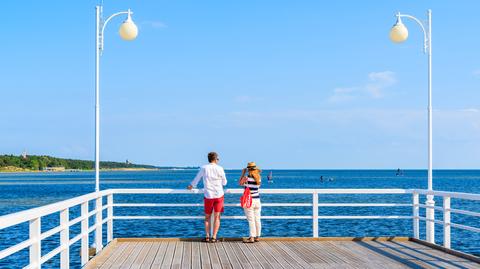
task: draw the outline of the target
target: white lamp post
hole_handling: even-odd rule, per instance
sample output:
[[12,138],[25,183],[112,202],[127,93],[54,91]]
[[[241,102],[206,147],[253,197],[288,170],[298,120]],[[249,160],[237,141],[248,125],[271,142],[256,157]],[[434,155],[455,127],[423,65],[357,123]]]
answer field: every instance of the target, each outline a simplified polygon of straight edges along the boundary
[[137,37],[138,31],[137,27],[132,20],[131,17],[132,12],[130,10],[116,13],[112,15],[105,20],[103,20],[103,6],[96,6],[96,37],[95,41],[96,59],[96,71],[95,76],[96,80],[95,89],[95,97],[96,101],[95,110],[95,181],[95,191],[99,191],[99,180],[100,158],[99,154],[100,144],[100,114],[99,93],[100,89],[99,85],[100,75],[100,57],[103,51],[104,39],[104,31],[107,24],[112,18],[121,15],[126,14],[127,18],[120,27],[119,32],[120,36],[125,40],[133,40]]
[[[408,37],[408,30],[402,22],[401,18],[408,18],[413,20],[420,25],[424,35],[424,51],[428,56],[428,190],[432,191],[433,187],[432,178],[432,70],[431,63],[432,53],[431,24],[431,10],[427,11],[428,22],[427,29],[422,22],[416,18],[412,16],[400,13],[396,14],[397,21],[390,31],[390,38],[393,42],[398,43],[404,42]],[[434,220],[434,207],[435,203],[433,199],[433,195],[427,195],[426,207],[426,218],[430,220]],[[435,231],[434,222],[426,220],[426,240],[431,243],[434,243],[434,237]]]

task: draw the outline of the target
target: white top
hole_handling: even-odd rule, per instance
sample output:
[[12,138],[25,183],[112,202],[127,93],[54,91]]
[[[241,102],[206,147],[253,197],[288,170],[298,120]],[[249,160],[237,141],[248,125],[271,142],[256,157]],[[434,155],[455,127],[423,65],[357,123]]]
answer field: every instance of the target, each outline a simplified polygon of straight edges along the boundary
[[201,167],[201,169],[193,180],[190,185],[195,188],[199,182],[201,178],[203,178],[204,194],[205,198],[209,198],[209,199],[222,197],[224,194],[223,188],[227,183],[226,175],[225,174],[224,169],[220,166],[214,163],[210,163]]

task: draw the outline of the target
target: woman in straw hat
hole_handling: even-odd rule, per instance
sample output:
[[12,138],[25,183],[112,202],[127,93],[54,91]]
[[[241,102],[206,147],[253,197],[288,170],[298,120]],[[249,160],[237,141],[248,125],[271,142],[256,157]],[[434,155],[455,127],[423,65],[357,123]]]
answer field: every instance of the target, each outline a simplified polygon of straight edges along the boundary
[[261,205],[259,193],[259,189],[261,184],[261,171],[254,162],[248,162],[247,167],[242,170],[242,174],[238,183],[246,188],[249,188],[251,193],[252,201],[251,207],[247,208],[243,208],[248,221],[250,234],[248,239],[243,242],[250,243],[258,242],[261,235]]

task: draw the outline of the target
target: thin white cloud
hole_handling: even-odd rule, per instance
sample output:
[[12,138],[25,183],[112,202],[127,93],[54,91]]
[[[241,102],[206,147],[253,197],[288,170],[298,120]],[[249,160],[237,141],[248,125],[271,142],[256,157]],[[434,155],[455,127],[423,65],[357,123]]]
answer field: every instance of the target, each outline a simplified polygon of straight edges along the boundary
[[476,77],[480,77],[480,69],[476,69],[478,70],[475,70],[471,73]]
[[350,101],[356,97],[356,92],[359,90],[356,88],[352,87],[350,88],[335,88],[334,91],[333,95],[330,96],[328,100],[329,102],[334,103]]
[[148,26],[152,28],[159,29],[165,28],[169,27],[163,22],[159,21],[143,21],[142,24]]
[[351,87],[335,88],[332,95],[328,99],[329,102],[334,103],[350,101],[360,97],[365,97],[378,99],[384,97],[386,89],[393,86],[397,83],[397,79],[395,73],[391,71],[382,71],[380,72],[372,72],[368,74],[368,82],[363,85],[355,87]]
[[382,72],[372,72],[368,75],[369,79],[369,83],[365,86],[366,91],[370,94],[371,97],[376,98],[380,98],[384,96],[384,90],[389,87],[393,86],[397,81],[396,77],[394,72],[388,71],[384,71]]

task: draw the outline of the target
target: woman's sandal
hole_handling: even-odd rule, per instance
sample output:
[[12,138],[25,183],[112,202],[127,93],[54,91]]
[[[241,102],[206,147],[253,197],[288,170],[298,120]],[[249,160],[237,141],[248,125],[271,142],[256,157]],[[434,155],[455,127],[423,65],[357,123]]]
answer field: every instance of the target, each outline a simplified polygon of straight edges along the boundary
[[253,237],[250,237],[242,242],[246,243],[254,243],[255,241]]
[[254,237],[254,242],[260,242],[260,238],[258,237]]
[[204,237],[206,238],[202,239],[202,243],[203,242],[209,243],[210,241],[210,237]]
[[219,241],[217,239],[212,237],[210,240],[210,243],[216,243]]

